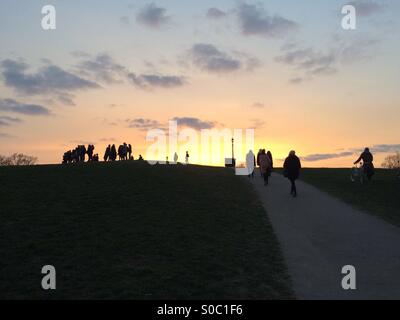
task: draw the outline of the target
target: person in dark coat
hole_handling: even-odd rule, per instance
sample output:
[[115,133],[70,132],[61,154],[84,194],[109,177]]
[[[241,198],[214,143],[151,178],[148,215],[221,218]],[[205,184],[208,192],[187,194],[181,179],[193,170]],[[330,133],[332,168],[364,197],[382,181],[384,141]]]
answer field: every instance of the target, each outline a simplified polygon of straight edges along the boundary
[[264,185],[268,185],[268,181],[269,177],[268,172],[270,169],[271,164],[270,161],[269,157],[266,154],[265,149],[262,149],[259,157],[259,161],[260,169],[262,176],[264,179]]
[[111,147],[110,156],[111,161],[115,161],[117,158],[117,153],[116,148],[114,143]]
[[360,156],[354,163],[355,165],[361,162],[362,160],[363,164],[363,168],[364,172],[367,176],[367,177],[369,181],[372,177],[374,173],[373,156],[369,149],[370,148],[365,148],[364,152],[363,152]]
[[293,197],[297,197],[297,190],[295,182],[298,178],[300,173],[301,165],[300,159],[296,156],[295,151],[291,150],[293,151],[290,151],[289,156],[285,159],[284,166],[284,176],[288,178],[290,180],[291,184],[291,193]]
[[88,162],[92,161],[93,160],[93,156],[94,150],[95,149],[94,145],[88,145],[87,152],[88,158]]
[[[260,163],[259,159],[262,152],[262,149],[259,149],[259,150],[256,157],[256,164],[259,168],[260,167]],[[262,175],[261,168],[260,169],[260,173],[262,177]]]
[[132,148],[131,144],[128,144],[127,150],[128,154],[128,160],[133,160],[132,155]]
[[267,153],[268,154],[266,154],[270,161],[270,165],[269,169],[267,173],[269,177],[271,176],[273,168],[273,159],[272,154],[269,150]]
[[110,159],[111,153],[111,145],[107,145],[109,146],[107,147],[104,155],[104,161],[108,161],[109,159],[112,160]]

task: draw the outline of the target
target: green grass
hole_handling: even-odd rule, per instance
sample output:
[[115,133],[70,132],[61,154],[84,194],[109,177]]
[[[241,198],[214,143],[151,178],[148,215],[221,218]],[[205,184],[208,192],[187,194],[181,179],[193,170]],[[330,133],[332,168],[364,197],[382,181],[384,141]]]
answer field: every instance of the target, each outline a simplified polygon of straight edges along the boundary
[[400,179],[396,178],[396,172],[389,170],[377,169],[372,181],[362,185],[359,183],[352,183],[350,180],[350,169],[302,169],[300,179],[317,187],[348,203],[379,217],[395,225],[400,226]]
[[[202,299],[280,299],[293,298],[291,286],[278,243],[264,210],[247,180],[236,176],[228,169],[190,166],[150,166],[145,163],[124,162],[58,166],[0,167],[0,180],[3,188],[0,197],[0,299],[28,298],[33,299]],[[54,265],[57,272],[57,288],[54,292],[41,290],[41,267],[48,264]]]

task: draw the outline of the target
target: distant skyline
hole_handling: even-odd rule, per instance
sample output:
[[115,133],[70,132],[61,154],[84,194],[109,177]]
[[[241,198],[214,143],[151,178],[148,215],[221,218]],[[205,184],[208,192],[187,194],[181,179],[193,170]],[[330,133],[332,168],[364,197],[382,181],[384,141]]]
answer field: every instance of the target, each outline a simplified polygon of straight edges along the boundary
[[[400,25],[397,15],[400,10],[400,2],[395,0],[317,1],[310,0],[228,1],[187,1],[181,0],[139,1],[101,1],[97,0],[39,1],[3,0],[0,5],[0,153],[5,156],[19,151],[39,158],[39,163],[60,163],[64,152],[80,144],[94,143],[101,159],[107,144],[131,143],[135,157],[147,153],[146,130],[166,126],[169,120],[177,119],[181,128],[207,129],[255,129],[255,154],[260,147],[271,150],[278,163],[294,148],[307,167],[349,167],[364,147],[370,147],[375,155],[376,165],[380,166],[385,156],[400,151],[399,108],[399,87]],[[357,30],[344,30],[341,26],[341,9],[344,4],[353,4],[357,10]],[[56,8],[57,29],[45,31],[41,27],[43,5],[52,5]],[[193,157],[192,162],[201,161]]]

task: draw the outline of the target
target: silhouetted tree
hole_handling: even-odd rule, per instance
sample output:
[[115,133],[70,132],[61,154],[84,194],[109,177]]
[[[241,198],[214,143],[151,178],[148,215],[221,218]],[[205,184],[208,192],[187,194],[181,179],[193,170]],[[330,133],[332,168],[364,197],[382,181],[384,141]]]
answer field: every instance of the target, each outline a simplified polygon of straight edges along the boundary
[[29,165],[33,165],[37,162],[37,158],[19,153],[15,153],[8,157],[2,156],[0,156],[0,165],[3,166],[18,166]]
[[400,152],[395,153],[397,154],[387,156],[382,164],[382,167],[388,169],[399,169],[400,167]]

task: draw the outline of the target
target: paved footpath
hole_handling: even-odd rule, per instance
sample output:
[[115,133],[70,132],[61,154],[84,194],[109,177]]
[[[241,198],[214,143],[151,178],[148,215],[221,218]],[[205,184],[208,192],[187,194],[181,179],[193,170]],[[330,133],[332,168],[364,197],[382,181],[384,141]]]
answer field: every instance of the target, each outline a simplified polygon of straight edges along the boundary
[[[265,186],[257,171],[252,181],[265,207],[280,242],[293,283],[294,289],[298,299],[400,299],[400,228],[394,226],[369,214],[362,212],[323,192],[312,186],[300,181],[297,182],[299,196],[295,198],[290,197],[290,184],[288,180],[277,174],[272,175],[269,186]],[[342,290],[341,283],[343,276],[341,270],[344,265],[353,265],[356,269],[357,290]]]

